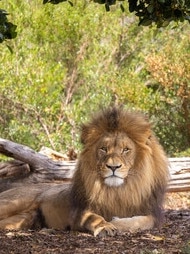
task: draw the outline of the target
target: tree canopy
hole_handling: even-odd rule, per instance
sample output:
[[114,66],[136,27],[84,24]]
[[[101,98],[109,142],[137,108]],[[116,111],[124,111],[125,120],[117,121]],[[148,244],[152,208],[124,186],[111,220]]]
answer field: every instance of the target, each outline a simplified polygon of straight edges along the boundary
[[[158,27],[164,27],[168,25],[171,21],[182,21],[186,20],[190,21],[190,1],[188,0],[127,0],[128,2],[128,8],[130,12],[134,12],[137,17],[138,15],[139,19],[139,25],[143,25],[148,26],[155,22]],[[121,2],[125,1],[126,0],[92,0],[96,3],[100,4],[104,4],[105,6],[106,11],[110,11],[110,5],[114,5],[118,2],[120,2],[120,6],[122,11],[126,11]],[[57,4],[61,2],[67,2],[73,5],[71,1],[69,0],[43,0],[44,4],[48,3]]]
[[[149,26],[155,23],[159,27],[164,27],[168,25],[171,21],[182,22],[186,20],[190,22],[190,0],[127,0],[128,4],[128,8],[130,12],[134,13],[139,19],[138,25]],[[0,9],[0,43],[7,39],[13,39],[17,36],[16,29],[16,25],[8,21],[7,17],[8,13],[4,10]],[[126,0],[92,0],[96,3],[103,5],[104,3],[106,11],[110,11],[110,6],[114,5],[119,2],[122,13],[126,11],[122,3]],[[73,6],[74,6],[72,0],[43,0],[43,4],[51,3],[54,4],[58,4],[62,2],[66,2]]]
[[4,10],[0,9],[0,43],[1,43],[5,40],[10,39],[14,39],[17,35],[17,34],[16,30],[17,26],[10,22],[9,22],[7,17],[8,13]]

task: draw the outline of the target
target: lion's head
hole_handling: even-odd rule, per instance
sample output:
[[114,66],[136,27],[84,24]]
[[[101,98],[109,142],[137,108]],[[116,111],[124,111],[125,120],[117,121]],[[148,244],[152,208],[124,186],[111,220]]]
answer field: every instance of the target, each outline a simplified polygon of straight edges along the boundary
[[127,111],[122,108],[117,108],[113,107],[103,111],[97,115],[94,116],[90,122],[82,126],[81,140],[84,146],[83,150],[79,159],[78,166],[74,179],[73,191],[74,195],[74,203],[81,207],[90,206],[102,215],[109,219],[113,216],[121,216],[125,217],[140,214],[145,214],[149,212],[156,214],[161,204],[168,177],[167,160],[162,148],[155,137],[150,128],[150,124],[142,114]]
[[132,165],[134,165],[134,161],[136,156],[136,150],[135,143],[123,132],[114,133],[107,133],[98,141],[96,154],[97,162],[97,172],[99,176],[103,183],[109,186],[118,186],[122,185],[130,172]]

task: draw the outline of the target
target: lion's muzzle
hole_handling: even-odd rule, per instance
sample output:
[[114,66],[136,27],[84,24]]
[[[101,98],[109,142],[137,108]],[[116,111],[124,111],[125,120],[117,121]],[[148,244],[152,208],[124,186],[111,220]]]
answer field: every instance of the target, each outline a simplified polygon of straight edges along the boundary
[[123,184],[124,180],[121,176],[119,172],[119,168],[120,169],[122,168],[122,164],[120,163],[115,164],[107,163],[106,166],[107,172],[104,182],[105,180],[105,183],[109,186],[118,186],[122,184]]
[[117,169],[121,168],[122,164],[118,163],[120,164],[113,164],[115,165],[111,164],[106,164],[106,166],[107,168],[112,170],[113,171],[113,175],[114,173]]

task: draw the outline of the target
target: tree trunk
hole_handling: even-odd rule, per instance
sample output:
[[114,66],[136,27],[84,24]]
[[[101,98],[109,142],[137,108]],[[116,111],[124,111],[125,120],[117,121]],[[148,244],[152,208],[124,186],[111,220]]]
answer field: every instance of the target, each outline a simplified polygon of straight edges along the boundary
[[[10,182],[23,183],[55,183],[59,184],[66,181],[70,181],[74,173],[76,164],[76,160],[68,160],[71,159],[62,154],[52,150],[48,148],[43,148],[42,152],[37,152],[26,146],[9,141],[10,140],[0,139],[0,153],[10,157],[14,158],[15,160],[0,163],[0,178],[2,183]],[[186,158],[169,158],[170,166],[169,168],[171,177],[168,187],[168,192],[190,191],[190,157]],[[73,152],[72,155],[73,158]]]

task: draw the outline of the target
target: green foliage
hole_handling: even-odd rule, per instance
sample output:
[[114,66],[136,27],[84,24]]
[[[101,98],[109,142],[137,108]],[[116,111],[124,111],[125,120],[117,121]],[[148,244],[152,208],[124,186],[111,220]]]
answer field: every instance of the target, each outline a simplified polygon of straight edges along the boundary
[[57,3],[68,1],[66,0],[43,0],[43,4],[50,3],[55,4],[59,4]]
[[[81,17],[81,11],[84,7],[79,4],[75,9],[69,6],[57,6],[55,8],[49,5],[44,7],[36,1],[29,3],[21,1],[18,5],[14,5],[14,1],[8,1],[12,3],[6,7],[12,12],[12,7],[17,14],[15,18],[18,23],[18,29],[19,35],[12,45],[14,53],[12,56],[3,48],[1,52],[0,85],[1,131],[1,135],[6,138],[22,143],[26,143],[37,149],[44,145],[51,146],[55,149],[60,150],[65,149],[69,146],[77,146],[79,126],[89,112],[94,110],[98,104],[104,105],[109,104],[111,96],[105,81],[100,85],[99,79],[101,79],[102,71],[97,69],[99,58],[104,56],[109,54],[109,50],[104,46],[99,45],[101,27],[97,27],[103,17],[103,13],[98,17],[95,16],[87,9],[93,6],[86,7],[87,14]],[[86,33],[86,24],[92,28]],[[107,61],[106,56],[103,63]]]
[[183,151],[181,151],[173,155],[175,155],[181,157],[190,157],[190,148],[187,149]]
[[128,0],[129,4],[129,8],[130,12],[135,12],[135,13],[139,18],[139,25],[150,26],[154,21],[157,25],[157,27],[164,27],[168,25],[171,21],[179,21],[184,22],[182,21],[186,20],[190,21],[190,4],[189,0]]
[[7,17],[8,13],[4,10],[0,9],[0,43],[1,43],[5,40],[10,39],[14,39],[17,35],[17,34],[16,30],[17,26],[8,21]]
[[[148,26],[152,25],[154,23],[159,27],[163,27],[167,26],[171,21],[182,22],[186,20],[190,21],[190,5],[189,0],[128,0],[128,8],[130,12],[134,12],[137,17],[138,15],[139,21],[139,25]],[[7,16],[8,14],[6,10],[0,9],[0,43],[8,39],[12,39],[16,38],[17,34],[16,29],[18,27],[14,24],[8,21]],[[127,14],[125,6],[121,3],[125,0],[93,0],[95,3],[104,4],[106,11],[110,11],[110,6],[114,5],[120,2],[120,7],[121,11]],[[66,2],[70,4],[70,6],[74,6],[73,1],[67,0],[43,0],[43,4],[51,3],[54,4],[58,4],[62,2]],[[11,51],[13,50],[8,46]],[[96,7],[93,8],[96,10]]]
[[[159,104],[157,109],[155,111],[155,104],[152,110],[153,115],[159,114],[159,118],[157,118],[157,124],[156,128],[161,137],[164,142],[165,147],[171,151],[177,152],[177,147],[181,150],[185,150],[190,144],[190,73],[190,60],[188,56],[190,52],[189,45],[189,40],[182,39],[182,41],[176,48],[176,44],[171,41],[165,45],[165,47],[162,51],[153,53],[153,54],[148,56],[146,60],[147,62],[147,69],[149,73],[152,84],[157,86],[155,94],[157,94],[159,100]],[[168,135],[168,130],[170,127],[170,139],[173,139],[173,143],[168,139],[165,140],[165,136]],[[168,125],[170,126],[168,129]]]
[[[184,100],[188,99],[189,79],[189,52],[190,38],[188,34],[188,24],[180,25],[173,30],[171,25],[163,30],[155,27],[149,28],[136,26],[137,19],[130,13],[125,14],[113,5],[112,12],[105,15],[105,10],[89,1],[77,1],[74,8],[69,4],[49,5],[51,4],[42,5],[38,0],[28,1],[18,0],[16,4],[14,0],[2,1],[3,8],[14,14],[12,18],[13,22],[18,24],[17,28],[19,35],[16,39],[9,42],[13,50],[13,55],[1,44],[0,83],[0,136],[38,149],[42,146],[50,146],[54,149],[62,151],[71,147],[80,150],[79,139],[80,124],[87,120],[88,116],[100,108],[113,104],[123,104],[127,107],[140,110],[149,116],[154,125],[155,131],[169,155],[173,155],[190,147],[190,142],[188,138],[188,118],[185,114]],[[123,2],[125,9],[127,4]]]
[[[134,12],[137,17],[138,15],[139,19],[139,25],[148,26],[152,25],[153,21],[157,26],[158,27],[163,27],[168,26],[168,25],[171,21],[182,22],[186,20],[190,21],[190,4],[189,0],[128,0],[128,8],[130,12]],[[110,6],[114,5],[119,2],[120,2],[120,7],[123,12],[126,10],[121,2],[125,0],[92,0],[96,3],[100,4],[104,4],[105,6],[106,11],[110,11]],[[61,2],[68,2],[72,5],[74,4],[70,1],[64,0],[43,0],[43,4],[44,4],[48,3],[57,4]]]

